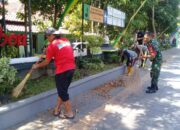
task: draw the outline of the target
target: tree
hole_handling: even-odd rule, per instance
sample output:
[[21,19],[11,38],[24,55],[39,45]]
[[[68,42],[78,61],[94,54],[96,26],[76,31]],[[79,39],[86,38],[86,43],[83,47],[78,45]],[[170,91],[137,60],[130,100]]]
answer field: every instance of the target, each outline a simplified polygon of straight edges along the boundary
[[[82,33],[81,34],[82,30],[82,5],[81,3],[76,6],[75,7],[70,14],[65,17],[64,21],[64,25],[71,33],[76,35],[76,36],[80,37]],[[87,25],[88,27],[88,21],[85,21],[84,19],[84,31],[87,32],[89,31]]]
[[[116,32],[112,34],[116,37],[113,38],[115,38],[117,37],[117,33],[119,34],[122,30],[124,35],[123,35],[124,36],[118,35],[121,36],[120,40],[119,38],[118,38],[121,42],[121,40],[122,36],[125,41],[126,36],[128,36],[127,39],[129,39],[129,36],[127,35],[131,34],[131,35],[136,31],[134,30],[140,29],[144,29],[147,25],[148,21],[147,23],[148,18],[146,12],[143,12],[142,9],[143,5],[144,6],[143,2],[144,3],[147,1],[145,0],[133,0],[135,1],[127,0],[120,0],[117,2],[113,1],[107,2],[108,4],[109,5],[116,9],[121,10],[126,13],[126,30],[125,28],[124,32],[122,28],[115,28],[118,30],[112,32]],[[111,30],[113,30],[114,27],[112,27]],[[125,36],[125,33],[129,33],[130,34],[126,34]]]
[[[132,33],[137,29],[150,30],[148,31],[156,32],[156,30],[161,33],[165,29],[169,26],[167,33],[169,33],[175,30],[177,21],[176,20],[177,16],[178,18],[178,6],[180,1],[178,0],[154,0],[152,1],[147,1],[147,2],[131,22],[127,31],[128,33]],[[105,8],[105,6],[109,5],[117,9],[124,11],[126,14],[126,27],[127,25],[127,24],[130,20],[131,17],[144,0],[132,0],[134,1],[128,0],[118,0],[114,1],[110,0],[104,0],[103,2],[104,7],[102,8]],[[115,30],[115,27],[107,27],[108,31],[112,32],[115,37],[117,35],[117,31],[121,31],[124,29],[119,28]]]
[[[53,27],[56,27],[56,23],[58,19],[58,17],[60,17],[64,9],[64,7],[67,3],[67,1],[65,0],[31,0],[31,4],[32,14],[36,15],[35,16],[34,19],[34,23],[39,25],[41,26],[45,26],[45,21],[49,22],[50,21]],[[24,3],[28,1],[26,0],[20,0],[23,4],[26,4]],[[24,14],[18,14],[21,15],[23,19],[24,18]]]
[[[154,0],[154,3],[150,2],[147,3],[145,11],[150,13],[147,13],[149,18],[148,30],[153,31],[153,25],[155,29],[156,28],[157,31],[161,33],[162,31],[168,27],[167,33],[169,33],[173,31],[175,31],[177,20],[178,14],[178,10],[179,0]],[[151,11],[153,7],[154,5],[154,25],[152,24],[150,24],[151,19],[153,15],[153,11]]]
[[[156,33],[156,29],[159,33],[163,32],[169,25],[167,32],[168,33],[172,32],[175,29],[176,25],[176,19],[178,15],[178,10],[179,0],[155,0],[151,1],[147,0],[147,2],[139,11],[133,19],[131,19],[131,18],[136,11],[140,6],[144,0],[90,0],[84,0],[86,4],[90,4],[97,5],[97,1],[100,3],[98,4],[102,9],[106,9],[107,6],[110,6],[126,13],[126,25],[131,20],[130,24],[128,26],[127,33],[132,34],[138,29],[144,30],[148,30]],[[32,13],[36,15],[38,11],[39,12],[39,16],[49,20],[50,20],[53,25],[54,26],[55,26],[57,19],[61,14],[62,13],[65,6],[66,6],[67,2],[66,0],[45,0],[47,1],[41,0],[32,0]],[[72,12],[71,11],[72,15],[68,15],[68,17],[66,17],[65,24],[68,29],[70,29],[70,32],[77,33],[75,34],[80,35],[81,25],[81,16],[82,16],[80,8],[81,4],[77,6],[76,7]],[[111,39],[115,39],[116,38],[118,33],[123,31],[124,29],[122,28],[108,25],[108,26],[104,28],[104,24],[93,24],[93,26],[96,26],[97,30],[100,30],[100,33],[107,32]],[[40,24],[43,28],[44,22],[45,24],[44,20],[36,20],[36,24]],[[89,26],[91,22],[87,22],[85,26]],[[20,1],[24,2],[27,0],[22,0]],[[89,30],[85,27],[85,30],[87,31]],[[82,1],[78,2],[81,3]]]

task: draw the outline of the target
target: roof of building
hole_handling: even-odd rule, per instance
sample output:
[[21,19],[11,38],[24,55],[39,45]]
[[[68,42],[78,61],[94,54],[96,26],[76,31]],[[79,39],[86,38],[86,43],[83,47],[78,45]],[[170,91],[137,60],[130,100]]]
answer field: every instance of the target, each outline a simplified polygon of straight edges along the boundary
[[[5,5],[5,9],[7,10],[7,13],[5,14],[6,28],[8,31],[12,31],[23,32],[25,31],[25,24],[24,20],[21,19],[16,16],[17,12],[22,12],[23,14],[24,9],[24,5],[18,0],[8,0],[8,4]],[[39,32],[38,28],[34,25],[32,25],[32,32]],[[0,17],[0,20],[2,20],[2,14]],[[0,1],[1,2],[2,0]]]
[[[19,12],[23,13],[24,11],[24,5],[18,0],[8,0],[8,4],[5,5],[5,10],[6,8],[7,12],[5,16],[6,24],[6,28],[8,31],[17,32],[24,32],[25,30],[25,24],[24,20],[21,19],[16,16],[17,12]],[[62,27],[60,27],[59,30],[62,34],[69,34],[70,32],[66,29]],[[33,25],[32,26],[32,32],[36,33],[40,31],[37,26]],[[36,15],[35,17],[41,18],[41,15],[37,14]],[[2,15],[0,15],[0,23],[2,19]],[[1,3],[2,0],[0,0]]]

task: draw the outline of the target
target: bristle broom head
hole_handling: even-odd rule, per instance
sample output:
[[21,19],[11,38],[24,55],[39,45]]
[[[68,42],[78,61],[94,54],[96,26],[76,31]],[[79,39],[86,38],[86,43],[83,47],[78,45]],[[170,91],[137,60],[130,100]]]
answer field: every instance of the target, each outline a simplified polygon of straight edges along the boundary
[[18,86],[13,89],[12,96],[17,98],[20,94],[22,90],[25,86],[26,83],[30,76],[29,72],[25,77],[18,85]]

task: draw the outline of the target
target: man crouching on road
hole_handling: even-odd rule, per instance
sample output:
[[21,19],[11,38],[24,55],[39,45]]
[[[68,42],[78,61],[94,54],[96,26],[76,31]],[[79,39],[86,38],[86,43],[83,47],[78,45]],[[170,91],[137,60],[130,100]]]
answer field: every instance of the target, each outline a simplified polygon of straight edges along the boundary
[[60,38],[55,35],[59,33],[59,32],[55,30],[56,29],[50,27],[46,30],[45,31],[45,35],[47,39],[49,42],[49,44],[46,51],[46,59],[42,62],[38,64],[34,64],[33,67],[33,69],[35,69],[43,67],[48,65],[53,58],[55,65],[56,68],[55,73],[55,79],[58,96],[56,107],[55,106],[53,115],[56,116],[60,116],[62,102],[64,104],[66,111],[66,112],[63,116],[63,117],[68,119],[72,119],[74,118],[74,114],[72,111],[71,104],[69,98],[68,89],[73,77],[74,72],[75,68],[75,61],[72,48],[69,41],[65,38]]
[[158,80],[160,73],[161,66],[162,62],[162,55],[159,47],[158,46],[159,43],[154,39],[152,39],[152,37],[150,33],[146,33],[144,36],[144,40],[145,46],[146,44],[149,52],[149,55],[143,56],[141,57],[144,58],[150,58],[150,59],[152,62],[150,75],[151,77],[151,86],[147,88],[146,94],[147,93],[155,93],[158,89]]

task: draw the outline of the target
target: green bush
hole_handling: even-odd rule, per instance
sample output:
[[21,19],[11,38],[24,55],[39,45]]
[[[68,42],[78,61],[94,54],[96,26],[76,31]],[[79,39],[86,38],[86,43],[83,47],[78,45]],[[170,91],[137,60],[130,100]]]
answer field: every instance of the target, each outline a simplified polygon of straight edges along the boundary
[[164,45],[161,45],[161,50],[166,50],[171,48],[171,45],[168,43]]
[[9,65],[10,61],[10,60],[11,59],[7,58],[4,57],[0,59],[0,96],[8,94],[12,91],[13,87],[13,83],[14,84],[16,80],[16,76],[17,70],[13,67]]
[[86,63],[85,61],[84,67],[85,69],[90,70],[102,70],[104,66],[104,64],[102,60],[100,59],[102,58],[96,57],[91,57],[93,58],[89,58],[85,59],[88,61]]
[[77,36],[73,34],[64,34],[63,37],[67,37],[65,38],[70,39],[68,40],[72,42],[76,41],[80,41],[80,37]]
[[90,50],[91,54],[94,55],[98,54],[102,54],[102,51],[100,47],[91,47]]
[[104,63],[102,62],[100,63],[88,63],[85,65],[85,69],[90,70],[102,70],[104,67]]
[[99,57],[94,57],[90,58],[87,58],[87,61],[91,63],[101,63],[102,61],[103,60]]
[[2,49],[1,52],[1,56],[4,57],[16,58],[18,55],[18,48],[14,46],[5,46],[0,49]]
[[118,52],[104,52],[104,62],[109,63],[119,63],[120,59],[120,55],[119,57]]
[[120,56],[116,55],[117,54],[112,54],[112,56],[111,54],[109,58],[111,59],[111,63],[119,63],[120,59]]
[[88,46],[89,48],[96,47],[100,47],[103,43],[103,38],[101,36],[93,35],[87,35],[89,36],[84,36],[84,40],[88,42]]
[[81,77],[81,75],[79,69],[76,69],[74,73],[73,79],[76,80],[80,79]]
[[77,58],[76,61],[77,67],[80,69],[95,70],[101,70],[104,66],[104,64],[101,58],[97,57],[92,57],[90,58],[84,57],[80,58]]
[[88,62],[87,58],[83,57],[78,57],[77,56],[76,61],[77,68],[81,69],[84,68],[85,64]]

